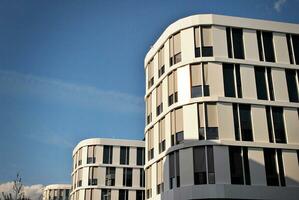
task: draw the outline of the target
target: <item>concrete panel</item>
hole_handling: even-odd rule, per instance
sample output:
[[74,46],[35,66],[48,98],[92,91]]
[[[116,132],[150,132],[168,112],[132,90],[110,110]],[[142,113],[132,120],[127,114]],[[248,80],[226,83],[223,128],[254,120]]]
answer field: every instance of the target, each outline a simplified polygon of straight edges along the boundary
[[171,147],[171,121],[170,114],[169,112],[166,116],[165,114],[165,141],[166,139],[165,144],[165,148],[166,150]]
[[244,49],[245,56],[246,60],[259,61],[259,53],[257,43],[257,39],[256,32],[255,30],[247,29],[243,29],[243,33]]
[[271,70],[272,76],[273,85],[275,100],[278,101],[283,101],[287,102],[289,101],[287,87],[286,79],[285,74],[285,70],[283,69],[276,68],[272,68],[272,72]]
[[96,159],[96,164],[97,164],[103,163],[103,146],[101,145],[96,145],[95,148],[95,153],[96,151],[95,155]]
[[180,155],[180,175],[181,187],[187,186],[190,185],[194,185],[194,181],[193,166],[193,149],[191,148],[185,148],[187,149],[182,149],[179,151]]
[[287,36],[283,33],[281,33],[273,32],[273,38],[275,54],[276,62],[281,63],[289,64],[290,63],[287,44],[286,37]]
[[153,140],[154,150],[154,156],[155,158],[158,154],[159,156],[159,123],[157,123],[154,125],[153,132],[154,136]]
[[248,156],[249,162],[250,174],[251,184],[254,185],[262,185],[266,186],[267,184],[266,179],[264,159],[263,149],[259,148],[248,148]]
[[221,140],[235,140],[234,129],[233,112],[232,108],[232,104],[228,103],[219,103],[218,105],[217,103],[218,117],[218,122],[219,128],[218,126],[219,138]]
[[224,86],[223,79],[222,64],[220,63],[209,63],[208,66],[208,80],[210,91],[210,96],[224,96]]
[[164,56],[165,70],[167,72],[170,66],[169,59],[169,41],[168,38],[164,44]]
[[162,82],[162,98],[163,108],[163,112],[167,109],[168,103],[168,83],[167,78],[164,78]]
[[288,145],[289,144],[299,144],[299,131],[298,133],[299,128],[299,124],[298,113],[296,108],[284,108],[284,112],[285,128],[287,140]]
[[135,187],[140,187],[140,185],[139,182],[140,184],[139,178],[140,180],[139,176],[140,178],[140,169],[133,169],[133,177],[132,186]]
[[118,166],[115,170],[115,186],[123,186],[123,168],[118,168]]
[[257,142],[269,142],[268,128],[267,123],[266,113],[265,108],[264,106],[256,105],[252,105],[251,107],[252,123],[253,129],[253,133],[254,141]]
[[155,164],[152,164],[152,170],[151,168],[152,175],[151,173],[152,186],[151,184],[152,191],[152,195],[153,197],[156,193],[157,195],[157,186],[156,188],[157,184],[157,175],[156,177],[157,171],[157,163],[153,163]]
[[136,165],[137,163],[136,164],[137,158],[137,148],[135,147],[130,147],[129,163],[129,165]]
[[82,147],[82,165],[88,164],[87,163],[87,146],[83,146],[85,147]]
[[286,186],[299,186],[299,167],[298,162],[297,155],[296,151],[292,150],[283,150],[282,153],[284,169],[285,176],[286,182]]
[[193,27],[191,28],[185,29],[181,31],[181,47],[182,57],[182,61],[189,61],[193,59],[195,54],[194,51],[195,48],[194,43],[194,34]]
[[178,97],[178,102],[183,103],[187,102],[189,101],[191,96],[190,83],[190,69],[189,65],[177,69],[177,73]]
[[105,186],[106,171],[106,167],[99,167],[99,172],[100,176],[101,176],[103,177],[98,180],[98,185]]
[[111,190],[111,200],[116,200],[120,197],[119,196],[118,190]]
[[129,190],[128,192],[129,192],[128,196],[129,200],[136,200],[136,191]]
[[113,151],[112,160],[112,164],[120,164],[120,147],[118,146],[113,146]]
[[216,184],[230,184],[231,180],[230,179],[230,173],[229,156],[228,147],[226,146],[213,146],[214,156],[214,160],[215,176],[215,180]]
[[226,28],[222,26],[213,26],[212,29],[213,51],[215,57],[228,57],[227,48],[226,32]]
[[88,179],[89,167],[84,167],[82,171],[82,186],[88,186]]
[[154,78],[154,83],[156,83],[158,79],[158,53],[156,53],[154,57],[153,64]]
[[155,118],[157,114],[156,110],[157,104],[157,100],[156,96],[157,92],[157,88],[155,88],[152,92],[152,119],[154,119]]
[[79,199],[81,200],[85,199],[85,190],[81,189],[80,191],[79,189]]
[[242,90],[242,96],[243,98],[252,99],[257,99],[256,85],[255,78],[254,67],[249,65],[240,65],[240,71]]
[[198,123],[197,108],[197,104],[193,104],[189,105],[183,106],[183,118],[184,136],[184,140],[197,140],[198,138]]

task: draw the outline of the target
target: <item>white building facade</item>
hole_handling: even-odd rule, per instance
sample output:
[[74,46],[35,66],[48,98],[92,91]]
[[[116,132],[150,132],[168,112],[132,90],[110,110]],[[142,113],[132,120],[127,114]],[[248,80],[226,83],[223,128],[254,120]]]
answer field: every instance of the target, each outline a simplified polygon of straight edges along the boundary
[[72,184],[71,200],[136,200],[143,200],[145,197],[144,185],[145,186],[144,164],[145,160],[145,152],[144,141],[100,138],[82,140],[73,150],[73,161]]
[[70,191],[71,189],[71,185],[69,184],[53,184],[45,187],[43,193],[43,200],[69,200]]
[[146,105],[146,124],[145,128],[146,154],[145,172],[146,176],[146,199],[173,199],[177,200],[192,199],[296,199],[299,195],[299,90],[299,25],[293,24],[208,14],[192,16],[176,21],[167,28],[154,44],[145,57],[146,91],[145,97]]

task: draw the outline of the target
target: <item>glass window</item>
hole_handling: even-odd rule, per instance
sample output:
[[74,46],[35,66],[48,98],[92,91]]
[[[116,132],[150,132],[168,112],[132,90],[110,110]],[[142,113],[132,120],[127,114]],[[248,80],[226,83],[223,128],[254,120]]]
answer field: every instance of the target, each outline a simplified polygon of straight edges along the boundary
[[286,34],[287,40],[288,53],[289,53],[290,64],[294,64],[294,57],[292,49],[291,39],[291,35],[290,34]]
[[136,190],[136,200],[144,200],[145,198],[145,194],[144,190]]
[[261,36],[262,38],[261,31],[257,31],[257,40],[258,44],[259,56],[260,61],[264,61],[263,52],[262,41]]
[[273,43],[273,36],[271,32],[262,32],[263,39],[264,51],[265,61],[270,62],[275,62],[275,57]]
[[231,176],[231,184],[244,184],[243,175],[243,166],[241,154],[241,148],[239,147],[230,146],[229,149],[230,170]]
[[265,68],[263,67],[254,67],[255,75],[256,86],[257,92],[257,98],[263,100],[267,100],[268,98],[267,93],[267,89],[265,75]]
[[202,43],[202,56],[204,57],[213,56],[213,52],[212,39],[212,30],[211,26],[203,26],[202,28],[201,26]]
[[145,187],[145,171],[142,169],[140,169],[140,187]]
[[267,70],[267,74],[268,86],[269,90],[270,100],[273,100],[271,101],[275,100],[274,97],[273,85],[272,78],[271,68],[266,68]]
[[289,97],[289,101],[292,102],[298,102],[298,91],[296,77],[296,70],[286,69],[285,68],[285,72],[287,83],[287,85]]
[[164,46],[162,46],[158,52],[158,76],[160,77],[164,74],[165,70],[164,54]]
[[204,146],[201,146],[193,148],[193,155],[194,173],[194,184],[197,185],[203,184],[207,184],[206,164],[205,153],[205,148]]
[[205,104],[206,108],[206,138],[209,139],[218,139],[218,121],[217,108],[216,103],[207,103]]
[[200,35],[199,33],[200,27],[195,27],[194,29],[194,33],[195,49],[195,57],[199,57],[201,56],[200,47],[201,46],[200,43]]
[[112,146],[104,145],[103,158],[103,163],[106,164],[112,164],[113,146],[112,148]]
[[275,155],[275,150],[273,149],[264,149],[264,157],[266,173],[267,185],[270,186],[279,186],[278,174],[277,171]]
[[133,186],[132,185],[132,168],[123,168],[123,185],[129,187]]
[[240,134],[239,123],[239,117],[238,106],[237,104],[233,104],[233,115],[234,123],[235,139],[238,141],[240,141],[240,136],[239,132]]
[[173,152],[169,154],[169,180],[170,178],[169,183],[169,189],[172,189],[174,186],[175,173],[174,156],[174,152]]
[[292,41],[294,53],[295,60],[297,65],[299,64],[299,35],[292,35]]
[[101,200],[111,200],[111,190],[109,189],[101,189]]
[[243,147],[242,150],[243,148],[243,157],[244,169],[245,179],[245,183],[246,185],[250,185],[251,184],[250,173],[249,164],[248,155],[248,151],[247,147]]
[[283,109],[280,107],[272,107],[273,123],[274,127],[275,139],[277,143],[286,143],[285,129],[284,126]]
[[272,122],[271,111],[271,107],[267,106],[266,105],[266,110],[267,124],[268,128],[269,142],[273,143],[274,142],[273,135],[273,129]]
[[129,200],[128,195],[128,193],[129,191],[125,189],[120,189],[119,192],[119,200]]
[[168,106],[172,105],[172,104],[177,102],[178,101],[178,97],[177,80],[177,73],[178,72],[174,71],[168,75]]
[[145,161],[145,154],[144,150],[145,152],[144,148],[140,147],[137,147],[137,165],[140,165],[138,166],[143,165],[144,165]]
[[253,141],[252,129],[251,118],[251,109],[250,105],[240,104],[239,107],[240,120],[241,130],[242,140],[245,141]]
[[215,174],[214,165],[214,161],[213,146],[207,146],[207,153],[208,169],[208,183],[211,184],[215,184]]
[[239,64],[235,64],[236,81],[237,89],[238,98],[242,98],[242,88],[241,79],[240,70],[240,66]]
[[282,156],[282,152],[281,149],[277,149],[278,166],[279,170],[280,185],[282,186],[286,186],[285,180],[284,169]]
[[240,59],[244,59],[244,55],[243,38],[243,33],[242,29],[236,28],[232,28],[232,35],[234,51],[234,58]]
[[105,185],[108,186],[114,186],[115,184],[115,167],[107,167],[106,170],[106,174]]
[[234,68],[233,64],[223,63],[223,73],[225,96],[228,97],[235,97],[235,91],[234,74]]
[[95,163],[96,162],[94,154],[94,147],[96,146],[88,146],[88,150],[86,151],[88,151],[87,155],[88,153],[87,158],[87,164]]
[[231,30],[230,32],[231,28],[230,27],[226,27],[226,35],[227,43],[228,57],[231,58],[232,58],[232,49],[231,34]]
[[148,63],[147,67],[148,73],[148,87],[149,89],[152,85],[153,87],[154,81],[154,63],[152,58]]
[[125,147],[121,146],[120,149],[120,164],[123,164],[128,165],[129,163],[129,155],[130,149],[129,147]]
[[176,178],[176,186],[179,187],[180,187],[180,160],[179,151],[176,151],[175,154],[176,170],[175,168]]
[[169,41],[170,61],[170,66],[171,66],[181,61],[181,43],[180,32],[170,37]]

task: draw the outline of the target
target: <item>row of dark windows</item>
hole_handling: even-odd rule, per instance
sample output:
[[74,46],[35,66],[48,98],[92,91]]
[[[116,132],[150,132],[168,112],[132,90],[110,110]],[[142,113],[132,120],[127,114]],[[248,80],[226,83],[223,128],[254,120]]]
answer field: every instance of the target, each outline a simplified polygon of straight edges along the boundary
[[[105,186],[115,186],[115,167],[107,167],[106,170],[105,182]],[[130,187],[132,187],[132,179],[133,173],[132,175],[133,169],[131,168],[123,168],[123,186]],[[88,185],[92,186],[97,185],[98,185],[98,179],[95,177],[93,168],[90,168],[89,172],[89,176]],[[144,187],[145,185],[145,177],[144,170],[142,169],[140,169],[139,176],[139,185],[140,187]],[[80,180],[81,184],[78,184],[78,187],[82,186],[82,180]]]
[[[245,59],[244,47],[243,34],[243,28],[238,28],[226,27],[226,36],[227,44],[228,58]],[[273,37],[273,33],[268,31],[263,31],[257,30],[256,33],[259,56],[260,61],[272,62],[276,62],[275,54]],[[287,45],[290,62],[292,64],[299,64],[299,35],[291,34],[286,34]],[[195,47],[194,51],[195,57],[206,57],[213,56],[213,47],[211,43],[210,46],[206,46],[203,42],[199,46],[195,44]],[[170,66],[177,63],[181,61],[181,51],[177,54],[170,58]],[[205,28],[211,28],[210,26],[208,27],[195,27],[195,29],[199,28],[201,32],[201,42],[204,41],[202,29]],[[164,65],[159,71],[159,77],[165,72]],[[152,78],[149,85],[152,86],[154,83],[153,78]],[[195,43],[196,43],[196,34],[198,34],[195,30],[194,32]]]
[[[224,88],[224,92],[226,97],[235,97],[242,98],[242,85],[241,81],[240,68],[239,64],[223,63],[223,72]],[[264,100],[269,100],[274,101],[275,99],[271,68],[269,67],[263,67],[257,66],[259,67],[254,67],[255,78],[257,97],[257,99]],[[287,83],[287,88],[289,96],[289,102],[299,102],[298,93],[298,85],[299,75],[298,70],[289,69],[285,69],[285,76]]]
[[[129,190],[125,189],[120,189],[119,191],[118,200],[128,200],[130,199]],[[101,191],[101,200],[111,200],[111,189],[101,189],[102,193]],[[144,200],[145,198],[145,191],[143,190],[136,190],[136,200]],[[86,199],[84,200],[88,200],[90,199]]]
[[[104,145],[103,156],[103,163],[106,164],[112,164],[113,158],[113,146],[108,145]],[[122,146],[120,148],[120,164],[125,165],[129,165],[130,156],[130,147]],[[140,147],[137,147],[137,158],[136,163],[141,166],[144,165],[145,161],[145,157],[144,148]],[[87,158],[87,164],[97,163],[96,162],[96,156],[95,158],[93,154],[92,156],[94,157],[90,157],[90,154]],[[82,163],[82,160],[78,160],[78,165],[79,167]]]

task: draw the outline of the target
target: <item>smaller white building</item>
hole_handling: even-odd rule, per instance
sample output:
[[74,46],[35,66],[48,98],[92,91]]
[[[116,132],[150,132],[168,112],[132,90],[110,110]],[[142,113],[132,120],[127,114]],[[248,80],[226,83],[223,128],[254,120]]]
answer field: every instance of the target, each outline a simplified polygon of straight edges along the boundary
[[71,189],[71,185],[69,184],[51,184],[53,185],[49,185],[44,188],[43,196],[43,200],[68,200],[69,198],[70,191]]
[[143,141],[133,140],[113,139],[95,138],[81,141],[73,150],[73,161],[72,184],[71,200],[111,200],[117,199],[122,200],[143,200],[145,195],[145,181],[144,168],[143,170],[145,159],[145,145]]

